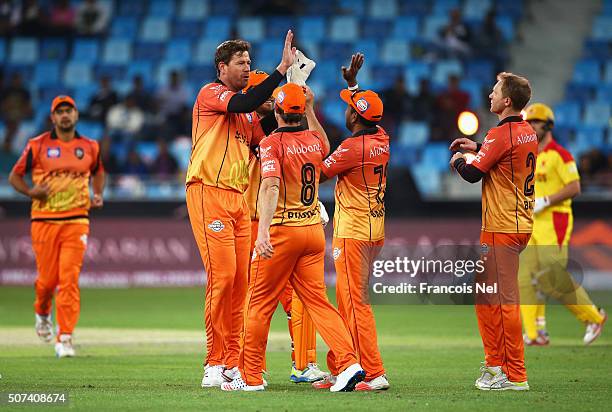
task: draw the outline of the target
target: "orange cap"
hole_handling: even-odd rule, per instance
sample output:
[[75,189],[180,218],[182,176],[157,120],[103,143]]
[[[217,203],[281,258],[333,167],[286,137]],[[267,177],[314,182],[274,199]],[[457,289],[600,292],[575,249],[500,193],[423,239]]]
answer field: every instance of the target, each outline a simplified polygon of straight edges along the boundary
[[68,104],[72,106],[76,109],[77,108],[75,102],[70,96],[64,95],[59,95],[54,98],[51,105],[51,113],[52,113],[56,110],[59,105],[64,104]]
[[288,114],[292,113],[301,114],[305,113],[306,98],[305,93],[302,87],[293,83],[287,83],[281,87],[274,104]]
[[243,90],[242,89],[243,93],[245,93],[250,89],[258,85],[264,81],[268,76],[267,72],[256,70],[249,72],[249,78],[247,84]]
[[340,93],[341,99],[351,106],[360,116],[369,121],[376,122],[381,120],[383,113],[383,104],[378,94],[370,90],[352,92],[347,89],[343,89]]

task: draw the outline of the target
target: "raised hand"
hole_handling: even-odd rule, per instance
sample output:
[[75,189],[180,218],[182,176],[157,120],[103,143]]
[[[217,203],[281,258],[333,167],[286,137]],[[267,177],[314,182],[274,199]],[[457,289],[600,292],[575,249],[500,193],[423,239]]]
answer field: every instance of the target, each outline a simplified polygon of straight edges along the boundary
[[292,65],[295,59],[296,52],[296,48],[292,46],[293,37],[294,37],[292,30],[288,30],[285,40],[283,49],[282,58],[280,63],[277,67],[277,70],[284,76],[291,65]]
[[342,66],[342,74],[349,87],[353,86],[357,84],[357,80],[356,78],[358,73],[364,62],[364,55],[361,53],[356,53],[351,56],[351,62],[349,67]]
[[477,149],[477,143],[467,138],[463,137],[464,138],[459,138],[454,140],[449,147],[449,150],[453,151],[462,150],[467,150],[476,151]]

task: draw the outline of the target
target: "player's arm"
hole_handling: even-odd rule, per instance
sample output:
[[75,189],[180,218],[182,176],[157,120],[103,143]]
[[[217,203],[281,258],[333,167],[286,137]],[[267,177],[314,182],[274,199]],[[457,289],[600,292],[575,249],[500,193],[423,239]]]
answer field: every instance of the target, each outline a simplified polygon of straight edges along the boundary
[[562,164],[559,169],[561,179],[566,183],[562,189],[552,195],[535,198],[534,213],[538,213],[544,209],[550,206],[563,202],[564,200],[571,199],[577,196],[581,193],[581,186],[579,177],[575,163],[572,161],[565,164]]
[[349,138],[340,144],[340,145],[334,152],[325,159],[323,161],[321,165],[321,171],[319,181],[321,183],[335,176],[345,172],[356,166],[360,165],[360,159],[356,159],[355,155],[356,151],[351,148],[351,142]]
[[258,236],[254,246],[257,254],[265,258],[270,258],[273,253],[273,248],[271,244],[269,230],[275,210],[276,210],[279,194],[280,178],[276,177],[267,177],[262,179],[259,195],[258,207],[259,213]]
[[485,138],[482,145],[478,145],[477,143],[465,138],[455,140],[450,146],[451,150],[463,149],[464,150],[479,150],[472,163],[468,164],[464,155],[458,152],[453,155],[449,163],[451,168],[457,171],[462,178],[471,183],[475,183],[482,179],[500,160],[506,154],[507,150],[505,143],[507,139],[490,132]]
[[483,178],[485,174],[477,168],[470,164],[467,164],[466,160],[462,153],[457,152],[451,157],[450,163],[451,169],[455,169],[461,177],[465,180],[470,183],[475,183],[479,181]]
[[324,129],[318,120],[315,113],[314,106],[314,94],[308,86],[304,86],[306,98],[305,114],[308,127],[309,130],[318,132],[321,138],[321,141],[323,145],[323,155],[324,157],[328,155],[330,150],[330,144],[326,133]]
[[97,208],[101,208],[103,205],[103,192],[105,184],[105,172],[99,149],[97,142],[94,146],[94,150],[96,159],[92,166],[91,170],[93,195],[92,207]]
[[10,173],[8,180],[15,190],[33,199],[45,200],[49,194],[50,188],[44,183],[32,186],[31,188],[23,176],[31,172],[34,161],[34,150],[31,143],[28,143],[21,156],[16,163]]

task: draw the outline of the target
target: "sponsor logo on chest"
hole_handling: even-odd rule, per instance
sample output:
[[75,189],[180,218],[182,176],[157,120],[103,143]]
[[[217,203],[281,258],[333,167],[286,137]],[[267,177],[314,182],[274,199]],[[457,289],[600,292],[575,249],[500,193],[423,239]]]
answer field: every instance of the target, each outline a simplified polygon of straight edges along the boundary
[[59,147],[48,147],[47,150],[47,157],[50,158],[59,158],[61,155],[61,151]]

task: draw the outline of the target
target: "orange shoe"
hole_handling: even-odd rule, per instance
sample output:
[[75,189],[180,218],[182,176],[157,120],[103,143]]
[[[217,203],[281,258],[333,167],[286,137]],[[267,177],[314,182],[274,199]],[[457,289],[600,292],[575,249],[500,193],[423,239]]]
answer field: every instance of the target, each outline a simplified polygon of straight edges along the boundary
[[316,382],[312,383],[312,387],[316,389],[328,389],[336,383],[336,377],[330,374],[328,374],[328,375],[321,380],[320,380]]

